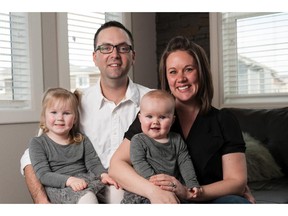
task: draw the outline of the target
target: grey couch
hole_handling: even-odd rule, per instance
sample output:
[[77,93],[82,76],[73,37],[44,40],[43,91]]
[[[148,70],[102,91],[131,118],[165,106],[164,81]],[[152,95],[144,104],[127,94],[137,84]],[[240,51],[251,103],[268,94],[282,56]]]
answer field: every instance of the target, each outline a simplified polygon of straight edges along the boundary
[[266,109],[250,109],[228,108],[235,116],[238,120],[246,143],[246,155],[248,175],[248,184],[253,194],[256,199],[257,203],[288,203],[288,107],[282,107],[284,108]]

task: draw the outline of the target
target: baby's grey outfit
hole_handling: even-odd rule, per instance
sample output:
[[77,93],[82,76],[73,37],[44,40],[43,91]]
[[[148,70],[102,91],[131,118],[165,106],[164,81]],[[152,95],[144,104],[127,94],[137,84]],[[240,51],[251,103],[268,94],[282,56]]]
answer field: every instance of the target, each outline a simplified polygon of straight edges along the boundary
[[[186,144],[180,135],[171,131],[168,136],[169,136],[169,143],[160,143],[149,137],[143,133],[137,134],[133,136],[131,140],[130,151],[130,158],[134,168],[138,174],[149,180],[152,175],[159,174],[167,174],[173,176],[179,180],[189,188],[199,187],[193,164],[189,155]],[[132,193],[126,192],[125,191],[124,198],[121,203],[150,203],[147,199]]]
[[[84,140],[80,143],[76,143],[65,145],[61,145],[56,143],[45,134],[40,135],[42,136],[32,138],[29,147],[29,152],[32,164],[35,172],[40,181],[45,187],[48,197],[52,203],[77,203],[80,197],[81,197],[87,193],[87,191],[92,191],[101,202],[102,197],[101,193],[104,191],[105,185],[101,182],[100,177],[101,174],[108,171],[103,166],[95,150],[88,137],[84,136]],[[85,179],[88,184],[87,188],[81,191],[74,192],[71,187],[66,187],[66,181],[71,176],[73,176]]]

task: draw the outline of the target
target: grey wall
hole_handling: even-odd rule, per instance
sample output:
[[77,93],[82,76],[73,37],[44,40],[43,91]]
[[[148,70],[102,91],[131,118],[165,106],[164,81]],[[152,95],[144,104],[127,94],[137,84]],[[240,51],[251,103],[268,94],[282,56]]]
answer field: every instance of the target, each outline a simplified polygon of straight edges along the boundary
[[148,87],[153,88],[157,88],[158,79],[157,72],[156,46],[156,32],[155,17],[155,13],[134,13],[132,16],[132,29],[135,42],[136,60],[134,68],[134,81]]
[[157,46],[157,62],[159,62],[160,56],[166,45],[171,38],[180,35],[185,36],[194,42],[195,42],[204,48],[208,56],[210,55],[210,46],[209,17],[209,13],[197,13],[199,12],[190,13],[186,12],[182,13],[178,13],[174,12],[175,13],[156,13],[156,24]]
[[[171,13],[166,13],[162,12],[160,13],[156,13],[156,32],[157,38],[156,36],[157,62],[157,66],[160,60],[161,55],[166,45],[172,37],[180,35],[185,36],[196,43],[203,47],[209,57],[210,56],[209,23],[209,13],[190,13],[186,12],[182,13],[175,12]],[[157,85],[160,87],[160,84]]]

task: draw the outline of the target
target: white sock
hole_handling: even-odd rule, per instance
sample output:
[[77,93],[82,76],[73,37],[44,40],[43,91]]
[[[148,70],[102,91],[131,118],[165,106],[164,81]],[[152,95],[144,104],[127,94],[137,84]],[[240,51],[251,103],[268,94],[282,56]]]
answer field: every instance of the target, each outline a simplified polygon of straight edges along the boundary
[[120,204],[120,203],[123,198],[124,194],[124,190],[122,189],[117,189],[113,186],[111,186],[113,185],[109,186],[108,199],[108,203],[113,204]]
[[87,193],[80,198],[77,204],[98,204],[98,201],[96,196],[93,192],[89,191]]

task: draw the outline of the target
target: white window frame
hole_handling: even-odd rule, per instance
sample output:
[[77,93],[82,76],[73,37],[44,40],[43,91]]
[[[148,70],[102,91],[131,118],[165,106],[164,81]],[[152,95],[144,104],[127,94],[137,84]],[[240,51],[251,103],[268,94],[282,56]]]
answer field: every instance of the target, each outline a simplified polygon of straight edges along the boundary
[[271,108],[276,107],[287,106],[288,102],[288,98],[287,95],[282,95],[270,97],[264,97],[266,96],[255,98],[246,98],[242,102],[238,100],[237,103],[225,103],[224,98],[224,89],[223,80],[224,80],[223,76],[222,61],[223,61],[222,56],[221,31],[221,13],[210,13],[210,49],[212,76],[213,76],[214,94],[213,105],[218,108],[225,107],[263,108]]
[[[67,13],[59,13],[61,12],[57,13],[57,27],[58,47],[59,69],[59,85],[64,88],[70,89],[71,88],[70,83],[70,76],[69,61],[68,40],[68,34],[67,17]],[[132,32],[131,25],[131,13],[125,12],[126,13],[122,13],[122,22],[124,26]],[[91,44],[91,62],[93,62],[93,44]],[[129,71],[129,75],[132,80],[133,78],[133,68]],[[97,30],[98,29],[95,29],[95,34]]]
[[43,91],[43,70],[42,57],[41,22],[41,17],[40,13],[33,12],[35,13],[28,13],[29,44],[30,54],[30,76],[31,84],[30,88],[31,94],[31,107],[23,109],[19,108],[13,108],[13,106],[8,106],[8,108],[4,110],[5,109],[0,109],[0,124],[22,123],[35,122],[39,121],[41,107],[40,103]]

